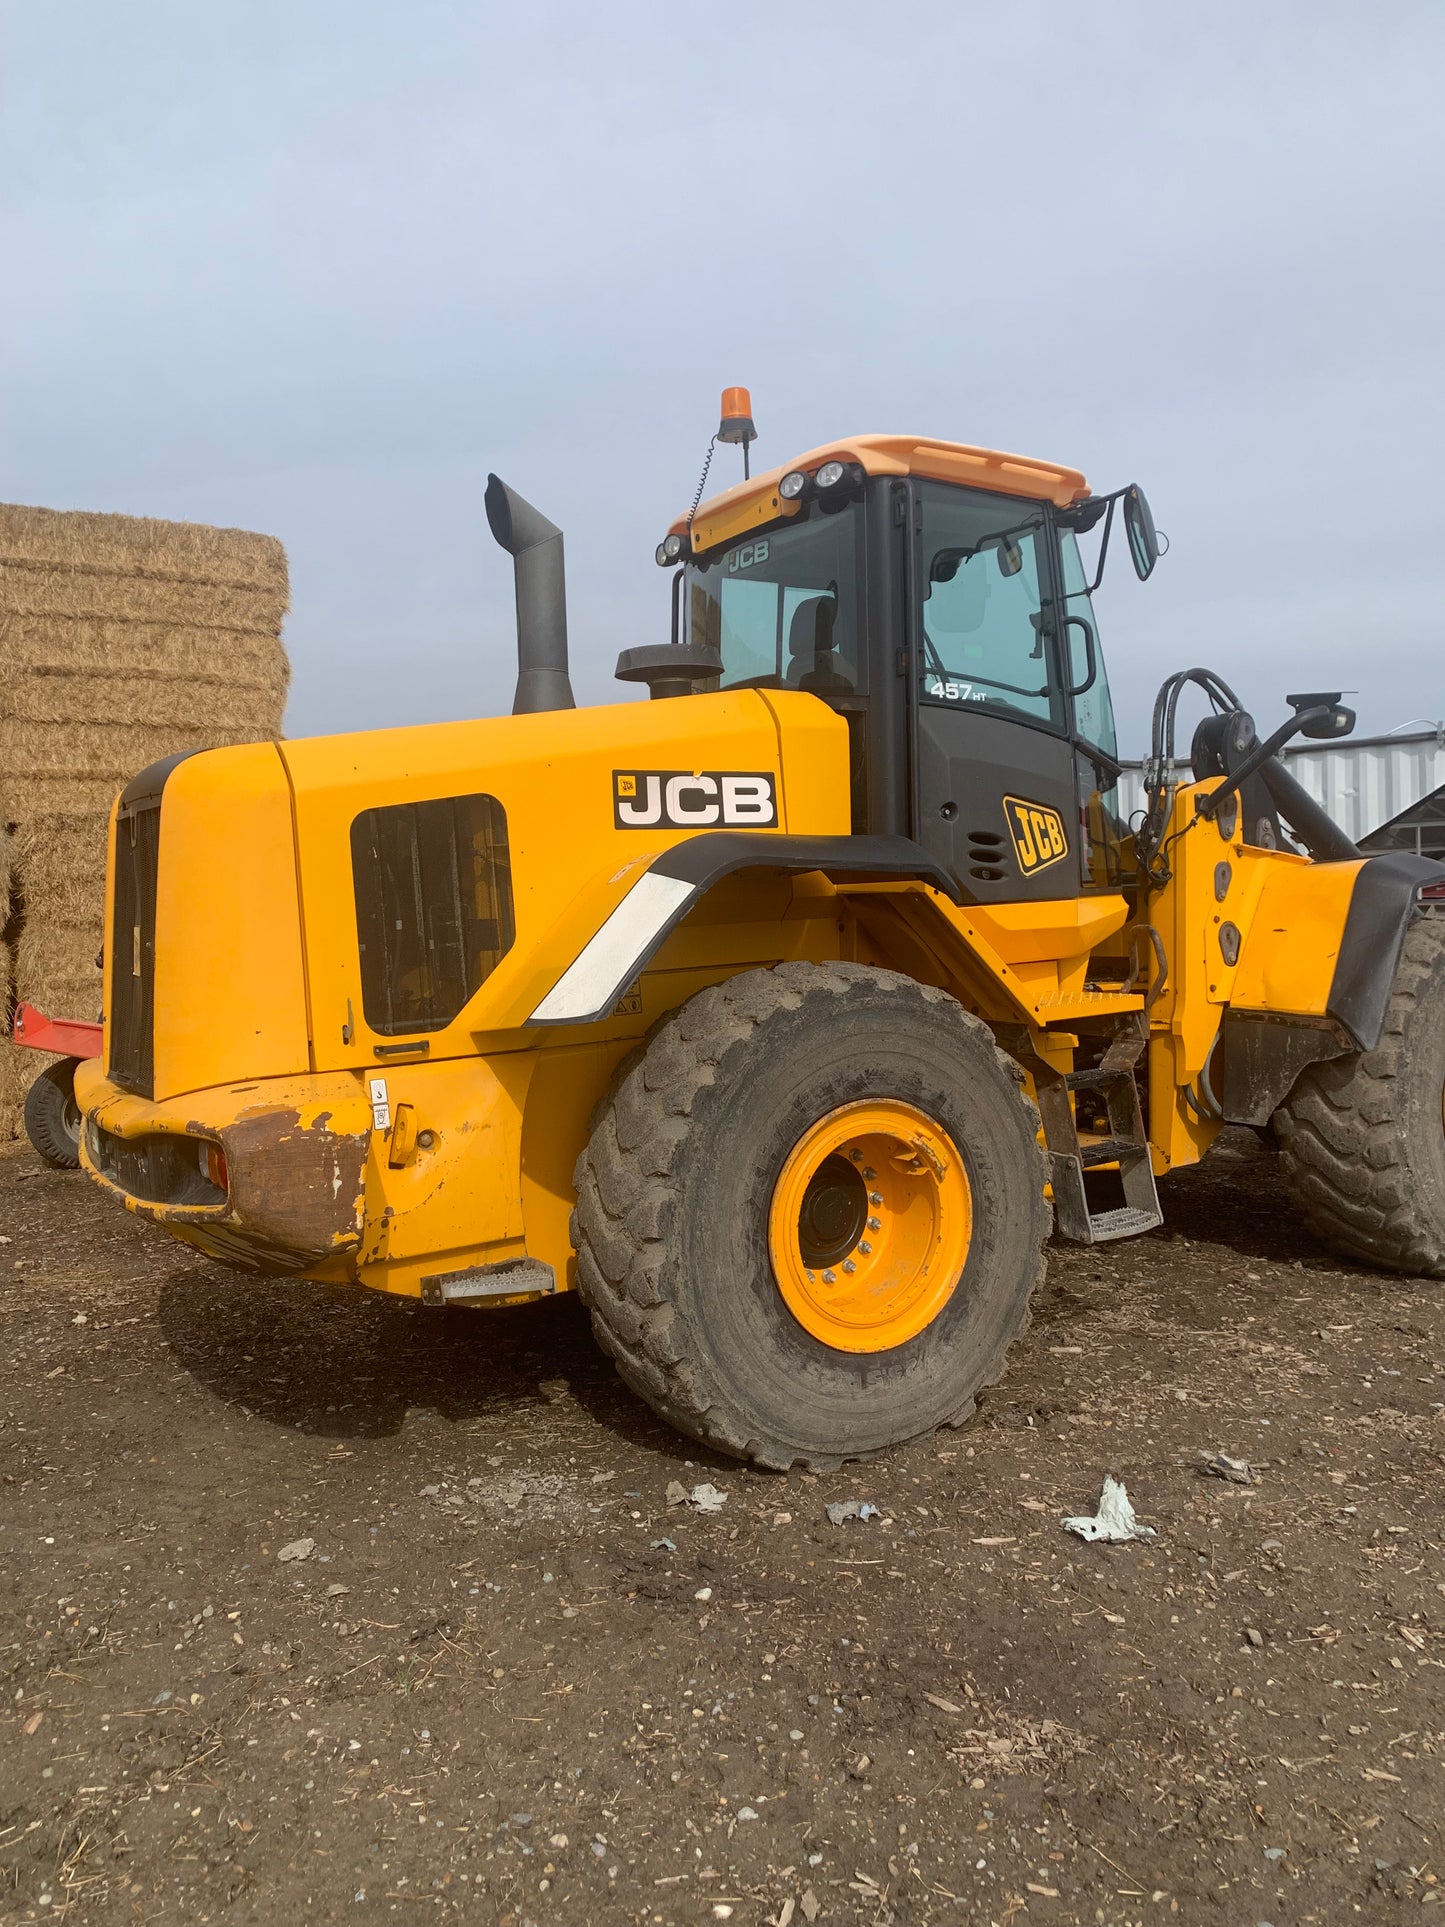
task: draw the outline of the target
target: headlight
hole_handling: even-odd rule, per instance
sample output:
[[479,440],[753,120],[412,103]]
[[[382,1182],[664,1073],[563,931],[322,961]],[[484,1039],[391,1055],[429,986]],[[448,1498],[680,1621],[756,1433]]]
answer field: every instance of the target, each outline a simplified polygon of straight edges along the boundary
[[670,566],[679,561],[684,551],[684,538],[679,533],[674,532],[667,535],[657,547],[655,555],[658,566]]
[[816,473],[815,481],[818,488],[825,490],[835,487],[844,480],[847,473],[846,465],[835,459],[823,464]]
[[783,499],[791,501],[800,498],[807,484],[807,475],[802,471],[791,471],[782,477],[778,485],[778,493]]

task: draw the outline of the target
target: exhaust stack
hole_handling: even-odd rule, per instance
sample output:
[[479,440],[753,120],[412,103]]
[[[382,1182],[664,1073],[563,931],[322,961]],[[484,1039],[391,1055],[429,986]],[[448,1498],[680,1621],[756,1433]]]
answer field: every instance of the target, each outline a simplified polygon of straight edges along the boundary
[[568,670],[563,532],[494,474],[489,474],[485,497],[487,519],[496,542],[514,557],[518,661],[519,669],[512,714],[521,714],[576,707]]

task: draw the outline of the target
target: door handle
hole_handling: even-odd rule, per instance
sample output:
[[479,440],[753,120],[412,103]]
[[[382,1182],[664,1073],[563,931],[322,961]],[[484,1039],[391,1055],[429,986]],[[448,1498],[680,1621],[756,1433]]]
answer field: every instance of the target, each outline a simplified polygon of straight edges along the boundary
[[1098,659],[1096,642],[1092,626],[1083,616],[1065,615],[1062,624],[1066,643],[1071,629],[1077,627],[1084,632],[1087,673],[1081,684],[1067,686],[1064,693],[1073,698],[1085,694],[1094,685],[1098,675]]

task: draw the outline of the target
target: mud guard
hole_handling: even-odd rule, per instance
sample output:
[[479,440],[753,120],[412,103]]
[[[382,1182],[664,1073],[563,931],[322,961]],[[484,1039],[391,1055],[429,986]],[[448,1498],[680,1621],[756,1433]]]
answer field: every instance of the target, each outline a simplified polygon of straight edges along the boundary
[[663,852],[642,875],[527,1019],[527,1025],[572,1024],[603,1019],[690,909],[714,883],[748,868],[799,873],[820,871],[837,880],[917,879],[933,886],[956,903],[964,901],[958,882],[915,841],[903,836],[799,836],[724,832],[699,834]]
[[1370,858],[1361,868],[1353,890],[1327,1005],[1327,1014],[1345,1028],[1359,1050],[1369,1051],[1378,1045],[1407,927],[1418,913],[1418,891],[1423,884],[1445,882],[1445,863],[1406,853],[1390,853]]

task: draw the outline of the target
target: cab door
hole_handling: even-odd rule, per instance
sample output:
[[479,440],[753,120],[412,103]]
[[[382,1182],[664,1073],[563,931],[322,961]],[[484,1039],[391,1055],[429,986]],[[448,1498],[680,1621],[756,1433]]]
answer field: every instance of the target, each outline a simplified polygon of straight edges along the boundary
[[1081,863],[1075,756],[1053,556],[1054,531],[1046,504],[920,480],[913,485],[910,638],[907,661],[911,678],[913,833],[976,902],[1074,897],[1080,890]]
[[1112,701],[1086,574],[1073,530],[1060,526],[1057,547],[1063,656],[1068,677],[1074,747],[1080,883],[1084,890],[1116,891],[1136,881],[1132,835],[1122,818],[1118,781],[1121,774]]

